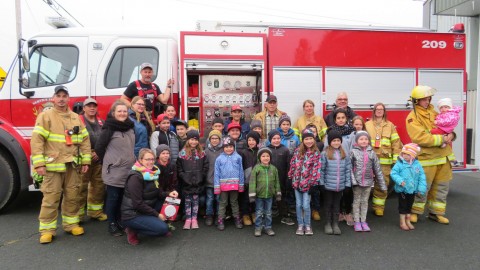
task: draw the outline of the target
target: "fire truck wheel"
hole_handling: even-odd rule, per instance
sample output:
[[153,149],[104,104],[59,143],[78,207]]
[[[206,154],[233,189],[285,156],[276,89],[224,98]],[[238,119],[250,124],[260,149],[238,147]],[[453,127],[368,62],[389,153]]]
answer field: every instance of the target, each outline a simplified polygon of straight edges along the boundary
[[13,163],[8,155],[4,154],[5,153],[0,152],[0,212],[4,210],[16,197],[20,189],[20,182],[18,176],[18,174],[14,168]]

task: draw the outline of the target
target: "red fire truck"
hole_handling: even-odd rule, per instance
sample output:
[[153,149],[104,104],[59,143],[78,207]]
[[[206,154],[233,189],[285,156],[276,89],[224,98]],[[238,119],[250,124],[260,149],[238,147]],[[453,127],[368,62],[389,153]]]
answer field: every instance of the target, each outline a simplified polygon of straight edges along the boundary
[[[349,106],[365,118],[371,117],[371,106],[380,101],[386,105],[389,119],[396,124],[403,142],[409,141],[405,128],[405,117],[411,109],[408,99],[411,89],[419,83],[435,87],[438,91],[433,100],[434,105],[439,98],[450,97],[456,105],[466,106],[465,37],[464,33],[438,33],[415,29],[340,28],[313,26],[285,26],[245,27],[236,25],[231,29],[219,28],[207,31],[181,32],[179,45],[176,37],[157,34],[153,31],[123,31],[108,29],[69,28],[55,29],[35,36],[24,43],[18,55],[23,56],[10,67],[4,86],[0,91],[0,209],[6,207],[21,189],[27,189],[31,183],[30,156],[29,142],[37,114],[52,107],[51,99],[54,87],[62,83],[69,88],[72,108],[81,108],[83,99],[90,97],[97,99],[101,116],[105,116],[112,102],[120,97],[128,83],[139,78],[139,66],[144,62],[153,63],[156,75],[155,82],[162,87],[170,77],[178,82],[174,87],[170,102],[176,105],[179,117],[197,123],[202,135],[208,134],[214,116],[228,117],[232,104],[242,106],[247,122],[262,108],[267,95],[274,93],[277,97],[280,109],[287,112],[294,121],[302,114],[302,102],[309,98],[316,103],[316,114],[324,115],[332,109],[337,93],[343,91],[349,93]],[[459,163],[463,164],[465,157],[465,117],[462,111],[462,121],[455,130],[459,139],[453,145]]]

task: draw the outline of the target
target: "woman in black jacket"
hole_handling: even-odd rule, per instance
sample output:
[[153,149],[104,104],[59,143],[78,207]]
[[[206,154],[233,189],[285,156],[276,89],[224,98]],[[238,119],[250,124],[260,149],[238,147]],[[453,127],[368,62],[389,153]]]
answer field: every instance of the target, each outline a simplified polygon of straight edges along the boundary
[[[168,226],[165,222],[166,218],[163,214],[159,213],[161,204],[157,203],[158,199],[164,195],[160,188],[158,180],[160,173],[159,168],[154,165],[155,161],[155,156],[152,150],[144,148],[140,150],[138,160],[133,166],[128,176],[126,184],[121,208],[123,224],[126,226],[127,239],[129,244],[136,246],[139,242],[137,235],[138,233],[153,236],[162,236],[168,233]],[[174,197],[178,196],[177,191],[171,191],[168,196]]]

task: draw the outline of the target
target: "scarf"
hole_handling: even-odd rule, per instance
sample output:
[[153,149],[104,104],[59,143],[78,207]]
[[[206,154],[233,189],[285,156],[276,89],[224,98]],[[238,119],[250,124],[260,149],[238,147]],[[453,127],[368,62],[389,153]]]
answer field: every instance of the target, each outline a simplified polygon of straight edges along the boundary
[[109,114],[102,128],[104,129],[108,129],[112,131],[116,131],[125,132],[129,130],[130,129],[134,128],[134,124],[132,120],[127,117],[128,118],[124,121],[119,121]]
[[142,174],[144,181],[155,181],[157,187],[158,189],[158,180],[160,173],[160,171],[158,167],[154,165],[152,169],[149,169],[142,165],[137,161],[136,162],[132,167],[132,170],[136,171]]
[[348,124],[346,124],[343,126],[339,126],[336,124],[335,124],[328,128],[337,132],[343,136],[350,135],[355,129],[352,125]]

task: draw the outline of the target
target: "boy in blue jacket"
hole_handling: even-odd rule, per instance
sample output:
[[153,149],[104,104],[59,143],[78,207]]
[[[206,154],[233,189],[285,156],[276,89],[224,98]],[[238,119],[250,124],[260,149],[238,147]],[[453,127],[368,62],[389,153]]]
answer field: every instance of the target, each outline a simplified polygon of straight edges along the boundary
[[282,115],[279,120],[279,128],[276,129],[280,132],[281,142],[281,144],[285,146],[289,149],[290,155],[292,155],[296,148],[300,145],[300,141],[298,136],[296,135],[294,130],[291,127],[291,120],[289,116],[287,115]]
[[394,190],[398,193],[399,201],[400,227],[401,229],[406,231],[415,229],[414,228],[410,221],[411,211],[415,196],[418,193],[425,194],[427,189],[426,178],[423,168],[416,157],[420,151],[420,149],[417,144],[411,143],[403,146],[400,157],[392,169],[390,177],[395,183]]

